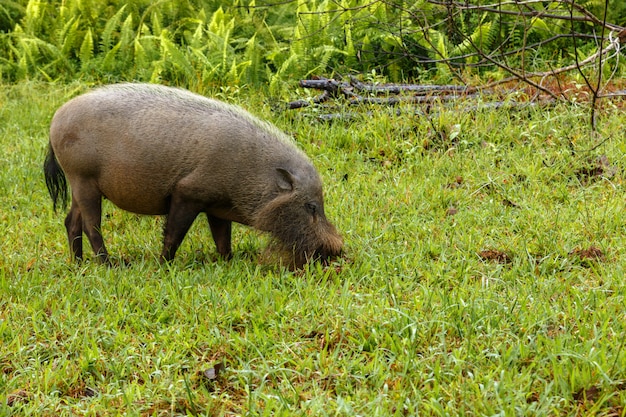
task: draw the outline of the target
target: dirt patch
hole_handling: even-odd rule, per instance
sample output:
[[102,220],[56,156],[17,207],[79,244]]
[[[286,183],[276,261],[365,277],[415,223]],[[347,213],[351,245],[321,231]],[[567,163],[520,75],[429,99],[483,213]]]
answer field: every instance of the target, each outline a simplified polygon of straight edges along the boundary
[[507,252],[495,249],[484,250],[479,252],[478,255],[482,260],[504,264],[510,264],[512,261],[512,256]]

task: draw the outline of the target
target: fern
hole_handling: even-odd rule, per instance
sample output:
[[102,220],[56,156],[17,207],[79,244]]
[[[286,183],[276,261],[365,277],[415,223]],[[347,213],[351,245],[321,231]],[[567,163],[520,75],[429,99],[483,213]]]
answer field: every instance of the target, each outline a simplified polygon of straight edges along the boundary
[[204,21],[200,21],[197,25],[195,30],[191,36],[189,43],[190,48],[197,49],[195,50],[201,49],[205,41],[204,34],[204,28],[205,24]]
[[59,31],[58,38],[56,44],[60,46],[61,51],[64,56],[69,56],[74,49],[77,42],[79,36],[78,32],[80,23],[80,17],[75,16],[70,18],[68,22],[67,21],[60,32]]
[[478,49],[488,53],[495,42],[495,38],[492,32],[493,22],[486,22],[479,25],[470,36],[465,39],[461,44],[457,45],[450,50],[449,56],[452,57],[462,56],[473,53]]
[[352,30],[352,23],[351,19],[352,15],[351,13],[347,13],[344,15],[342,15],[343,27],[343,31],[345,42],[345,52],[348,57],[356,57],[356,51],[355,46],[353,41]]
[[269,87],[271,94],[277,94],[280,88],[281,81],[287,78],[287,75],[291,73],[290,69],[291,69],[293,63],[299,59],[299,56],[295,54],[291,54],[282,64],[275,73],[270,75],[270,80]]
[[158,62],[161,56],[160,42],[160,38],[151,34],[149,28],[143,23],[141,27],[137,32],[132,42],[132,52],[134,68],[136,75],[138,72],[138,79],[145,80],[151,78],[147,75],[153,71],[152,67],[157,60]]
[[133,15],[129,14],[122,25],[120,33],[120,41],[121,49],[125,52],[129,51],[133,40],[135,36],[133,28]]
[[446,36],[442,32],[432,29],[427,32],[429,38],[424,40],[425,46],[429,49],[433,50],[432,58],[437,59],[448,59],[450,54],[449,55],[448,41]]
[[86,32],[80,47],[79,56],[81,67],[84,70],[89,65],[92,60],[94,56],[94,44],[93,37],[91,29],[88,29]]
[[151,18],[150,22],[152,27],[152,33],[156,36],[157,34],[161,34],[163,30],[163,27],[160,15],[157,9],[151,13]]
[[428,38],[423,39],[427,49],[431,51],[432,58],[438,61],[435,65],[437,71],[437,75],[439,79],[446,81],[451,77],[451,73],[447,63],[440,61],[442,60],[446,60],[450,57],[449,48],[449,43],[447,37],[441,32],[431,29],[427,33]]
[[41,33],[43,28],[44,24],[43,20],[45,15],[45,4],[42,4],[42,2],[35,0],[29,0],[26,7],[24,16],[22,20],[22,25],[24,32],[31,35],[35,35]]
[[8,48],[12,64],[11,67],[16,79],[22,79],[27,77],[28,73],[28,63],[24,51],[19,47],[19,38],[24,35],[23,31],[20,25],[16,25],[12,37],[11,42],[8,43]]
[[51,81],[52,79],[48,73],[57,72],[61,69],[67,69],[67,62],[58,48],[54,45],[37,38],[28,36],[21,36],[18,42],[18,45],[15,51],[20,57],[20,67],[24,75],[33,74],[33,70],[42,74],[47,80]]
[[[340,56],[345,56],[351,54],[343,49],[346,45],[345,39],[346,33],[344,29],[332,23],[342,21],[335,2],[323,1],[318,4],[314,2],[298,4],[297,23],[294,32],[294,40],[292,44],[292,51],[304,61],[299,65],[300,69],[305,76],[314,72],[325,72],[331,65],[332,60]],[[351,41],[352,33],[348,31],[350,38],[347,48],[353,48]],[[347,14],[344,19],[350,18]]]
[[295,26],[293,30],[293,39],[291,42],[291,49],[294,54],[301,57],[306,55],[305,43],[301,41],[306,35],[306,31],[301,23],[302,16],[309,11],[306,2],[301,2],[298,6],[296,13],[296,19],[298,19]]
[[263,75],[262,70],[262,56],[261,47],[257,41],[256,34],[246,42],[246,46],[243,57],[244,57],[244,62],[247,62],[246,77],[246,81],[254,85],[258,85],[261,81]]
[[552,31],[551,30],[547,24],[542,18],[538,17],[534,17],[531,21],[530,28],[531,31],[538,32],[545,35],[549,35]]
[[109,19],[108,19],[102,32],[100,43],[101,48],[101,52],[108,55],[111,51],[112,45],[114,44],[113,35],[114,31],[116,31],[120,25],[121,20],[126,8],[126,5],[124,5]]
[[179,72],[177,73],[187,79],[192,79],[194,75],[194,71],[186,55],[178,49],[177,45],[170,39],[170,35],[167,30],[163,30],[159,39],[161,44],[161,52],[162,50],[161,60],[169,66],[173,67]]
[[17,17],[25,13],[25,7],[19,3],[15,1],[9,0],[3,0],[0,4],[0,32],[8,32],[14,27],[17,22]]
[[213,13],[211,20],[208,26],[209,41],[212,41],[209,47],[213,47],[217,51],[221,53],[220,61],[221,60],[220,69],[226,73],[226,68],[230,68],[228,61],[233,59],[232,55],[232,51],[229,43],[232,30],[233,30],[235,22],[234,18],[228,19],[221,6],[217,11]]
[[106,72],[107,71],[112,71],[115,69],[116,65],[117,54],[122,44],[118,43],[107,52],[103,60],[101,65],[101,69]]
[[[547,16],[567,12],[562,3],[538,2],[526,5],[540,11],[549,9],[549,14],[526,19],[517,15],[487,16],[466,10],[454,19],[454,29],[436,24],[448,16],[443,6],[420,0],[391,2],[366,0],[315,0],[283,3],[265,7],[254,0],[156,0],[0,0],[0,68],[2,80],[17,80],[27,77],[73,79],[77,74],[98,79],[144,79],[188,82],[268,84],[275,93],[286,80],[303,77],[314,72],[327,73],[333,70],[363,72],[382,69],[383,74],[394,79],[422,73],[424,69],[438,68],[437,76],[444,78],[450,75],[446,64],[424,63],[421,57],[428,56],[432,59],[456,59],[465,65],[477,58],[461,59],[478,47],[488,54],[498,47],[512,50],[572,29]],[[502,2],[501,8],[516,12],[521,6],[514,2]],[[594,9],[603,3],[599,0],[585,0],[579,4]],[[537,51],[526,50],[509,58],[509,63],[527,56]],[[554,42],[559,50],[567,47],[566,40]],[[616,13],[625,7],[613,4],[610,13]],[[575,30],[584,31],[586,27],[581,24]]]
[[226,83],[231,84],[239,84],[241,80],[241,75],[245,70],[248,64],[247,62],[243,62],[237,65],[237,60],[233,59],[231,62],[230,68],[223,79]]
[[103,2],[99,0],[66,0],[61,2],[61,4],[68,5],[71,16],[79,16],[84,20],[88,21],[90,26],[93,27],[101,16],[107,10],[108,6],[107,2]]

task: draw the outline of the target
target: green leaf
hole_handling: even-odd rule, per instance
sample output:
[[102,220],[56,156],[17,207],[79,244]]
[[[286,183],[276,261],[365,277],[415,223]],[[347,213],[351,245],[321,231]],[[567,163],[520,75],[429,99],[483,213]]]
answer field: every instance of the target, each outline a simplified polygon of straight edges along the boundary
[[105,56],[101,66],[103,70],[108,71],[109,71],[115,68],[115,63],[117,59],[117,54],[120,49],[121,45],[122,44],[118,42],[115,46],[108,51]]
[[61,46],[61,51],[64,56],[68,56],[75,47],[76,40],[78,37],[78,31],[80,23],[80,17],[74,16],[65,24],[58,37],[57,44]]
[[103,30],[100,43],[101,47],[101,52],[107,54],[109,53],[114,42],[113,35],[119,26],[124,12],[126,8],[126,3],[109,19],[107,21]]
[[167,30],[163,30],[159,39],[161,44],[162,55],[161,59],[169,65],[174,67],[185,76],[189,78],[193,78],[194,71],[187,57],[170,38],[169,32]]
[[94,55],[94,43],[91,28],[86,32],[81,44],[79,57],[80,59],[81,65],[83,68],[93,59]]

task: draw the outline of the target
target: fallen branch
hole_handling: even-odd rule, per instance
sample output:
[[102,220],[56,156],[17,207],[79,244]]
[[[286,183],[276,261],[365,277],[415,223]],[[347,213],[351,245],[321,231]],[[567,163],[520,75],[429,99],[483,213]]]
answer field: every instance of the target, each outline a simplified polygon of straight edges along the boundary
[[[454,94],[444,94],[440,95],[432,95],[422,96],[416,95],[412,96],[388,97],[381,98],[377,97],[360,97],[350,100],[349,105],[367,104],[394,105],[403,103],[414,104],[428,104],[436,102],[446,102],[459,99],[462,96]],[[474,97],[478,94],[471,94],[469,95],[463,95],[464,98]]]
[[[312,103],[306,100],[295,100],[297,101],[290,102],[288,105],[289,109],[295,109],[309,106]],[[315,104],[323,103],[324,102],[330,98],[330,95],[328,91],[324,91],[322,94],[314,98],[312,101]]]
[[[480,88],[454,85],[432,85],[410,84],[366,84],[353,78],[349,81],[339,81],[332,79],[319,78],[321,79],[300,80],[300,86],[304,88],[323,90],[322,94],[317,96],[310,101],[304,100],[298,100],[288,103],[288,109],[296,109],[322,103],[332,98],[347,98],[350,105],[363,104],[374,104],[395,105],[401,103],[412,103],[416,104],[457,99],[461,96],[475,95]],[[395,96],[392,97],[372,97],[371,94],[377,95],[382,94]],[[412,95],[400,95],[406,92],[412,93]],[[365,96],[359,93],[367,93],[371,96]]]
[[[305,88],[322,90],[324,92],[311,100],[298,100],[288,103],[288,109],[295,109],[323,103],[332,98],[339,100],[343,99],[347,101],[346,105],[375,105],[394,106],[400,104],[408,104],[427,105],[457,101],[461,99],[474,99],[486,94],[502,97],[502,91],[494,92],[491,88],[481,87],[469,87],[454,85],[389,84],[367,84],[353,78],[349,81],[320,78],[321,79],[301,80],[300,85]],[[557,100],[553,96],[538,102],[519,102],[508,100],[504,101],[500,99],[489,102],[475,104],[469,103],[463,110],[468,111],[477,111],[487,109],[508,109],[512,110],[553,103]],[[352,120],[357,117],[355,113],[341,112],[335,113],[320,114],[315,117],[323,121],[330,122],[336,120]],[[424,114],[424,109],[415,109],[414,114]],[[399,115],[401,110],[397,109],[396,114]],[[505,89],[505,95],[511,92]]]
[[349,96],[355,95],[354,91],[361,92],[398,94],[404,92],[411,92],[419,94],[425,94],[435,92],[462,92],[475,91],[475,88],[455,85],[433,85],[411,84],[369,84],[363,83],[354,78],[349,82],[339,81],[332,79],[321,78],[310,80],[300,80],[300,86],[304,88],[318,89],[326,91],[333,97],[339,97],[340,95]]

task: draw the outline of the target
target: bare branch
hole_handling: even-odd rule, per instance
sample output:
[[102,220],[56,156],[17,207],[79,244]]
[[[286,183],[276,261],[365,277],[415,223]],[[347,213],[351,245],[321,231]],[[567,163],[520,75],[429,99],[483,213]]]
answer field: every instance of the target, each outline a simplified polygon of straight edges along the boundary
[[488,12],[505,15],[510,15],[532,17],[540,17],[546,19],[552,19],[570,21],[587,22],[591,22],[598,25],[605,25],[612,30],[621,30],[625,27],[604,22],[589,12],[583,7],[577,4],[572,0],[557,0],[553,3],[559,3],[569,5],[580,13],[580,15],[560,14],[556,14],[530,9],[524,12],[520,10],[519,11],[502,9],[501,5],[528,6],[534,4],[543,4],[546,2],[542,0],[514,1],[504,2],[499,4],[485,5],[471,5],[466,3],[432,0],[426,0],[431,4],[448,7],[452,5],[460,10]]

